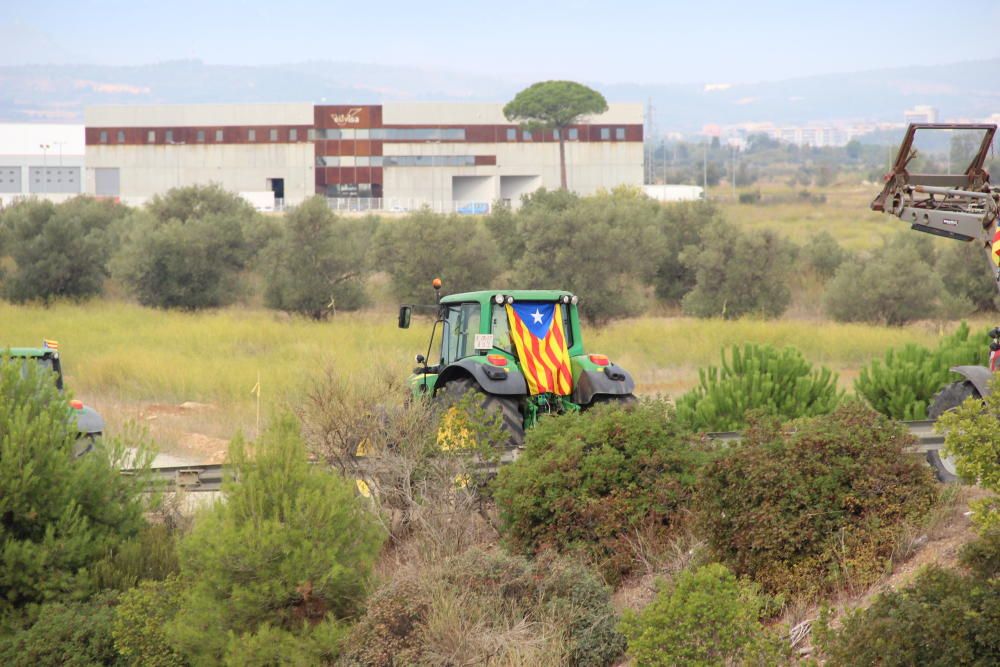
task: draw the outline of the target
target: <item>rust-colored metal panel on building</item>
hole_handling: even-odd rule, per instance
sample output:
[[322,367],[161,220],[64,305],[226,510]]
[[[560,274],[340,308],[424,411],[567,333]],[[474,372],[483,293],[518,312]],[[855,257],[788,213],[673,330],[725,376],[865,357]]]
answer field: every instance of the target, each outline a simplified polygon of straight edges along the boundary
[[478,155],[474,157],[474,164],[477,166],[495,166],[497,163],[496,155]]

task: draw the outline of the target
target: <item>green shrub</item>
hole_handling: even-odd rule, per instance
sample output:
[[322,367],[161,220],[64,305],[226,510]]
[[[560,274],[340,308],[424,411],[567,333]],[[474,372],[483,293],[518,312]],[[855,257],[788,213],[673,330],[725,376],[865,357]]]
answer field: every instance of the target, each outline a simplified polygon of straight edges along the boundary
[[912,585],[902,590],[882,593],[869,608],[847,615],[839,631],[831,632],[823,623],[817,628],[816,637],[829,665],[870,665],[891,666],[930,665],[942,667],[956,665],[996,665],[1000,657],[1000,582],[973,578],[932,565],[919,575]]
[[720,368],[713,366],[699,370],[699,385],[677,400],[677,420],[692,429],[706,431],[738,430],[746,424],[746,413],[751,410],[786,419],[829,413],[842,400],[843,392],[837,389],[837,375],[825,367],[814,369],[796,349],[788,347],[778,350],[768,345],[747,344],[742,347],[732,346],[729,360],[723,350]]
[[313,667],[317,665],[333,665],[340,654],[342,645],[348,633],[348,628],[344,623],[335,619],[328,618],[317,624],[306,627],[299,633],[265,624],[253,632],[230,638],[224,664],[230,667],[270,667],[278,665],[300,667]]
[[898,326],[916,319],[931,317],[936,314],[945,291],[940,276],[932,269],[933,258],[928,259],[914,243],[894,242],[877,251],[865,261],[851,260],[843,263],[828,284],[823,300],[825,312],[836,321],[877,323]]
[[804,266],[812,271],[822,280],[826,281],[833,277],[838,269],[848,258],[849,254],[828,231],[824,230],[814,234],[802,247],[799,259]]
[[778,421],[756,422],[745,433],[743,439],[706,467],[694,504],[698,522],[714,556],[740,576],[749,576],[771,593],[799,594],[810,597],[845,586],[865,587],[879,579],[905,528],[922,519],[937,499],[937,488],[926,465],[903,451],[915,441],[902,425],[851,401],[827,415],[794,421],[782,428]]
[[276,421],[259,439],[251,456],[240,437],[232,441],[229,456],[237,483],[225,483],[226,502],[216,504],[199,515],[192,530],[180,543],[181,576],[187,586],[177,614],[166,626],[167,637],[184,657],[195,663],[222,661],[229,647],[227,636],[253,635],[266,624],[305,637],[311,625],[346,617],[358,611],[372,566],[384,538],[381,528],[356,495],[354,484],[336,474],[309,464],[296,421],[286,416]]
[[665,239],[665,250],[658,264],[653,282],[656,295],[659,299],[671,303],[680,303],[684,296],[696,286],[697,274],[689,270],[682,260],[686,248],[701,245],[706,230],[714,228],[722,218],[717,206],[707,200],[698,202],[681,202],[665,206],[658,203],[658,229]]
[[97,588],[125,591],[137,585],[144,580],[162,580],[179,571],[176,538],[175,532],[162,524],[147,524],[141,528],[138,534],[112,547],[94,567]]
[[699,470],[708,458],[708,451],[679,425],[664,402],[645,402],[629,410],[604,406],[582,413],[544,419],[526,434],[525,452],[512,464],[501,468],[493,488],[501,520],[503,537],[510,546],[523,553],[534,553],[551,546],[562,552],[578,552],[595,563],[606,577],[613,581],[632,570],[636,563],[631,541],[639,530],[657,540],[665,540],[683,519]]
[[639,613],[625,611],[620,628],[627,638],[629,655],[641,666],[673,666],[731,664],[776,664],[787,661],[786,651],[779,636],[761,625],[760,619],[768,603],[753,584],[736,578],[725,566],[715,563],[692,570],[683,571],[668,585],[662,585],[654,600]]
[[[977,481],[978,485],[993,492],[1000,493],[1000,393],[994,389],[984,400],[969,400],[954,410],[946,413],[939,418],[936,428],[945,433],[945,453],[954,456],[958,475],[966,479]],[[1000,528],[1000,499],[995,494],[973,502],[973,520],[983,531],[992,527]],[[995,379],[991,386],[996,387]]]
[[997,289],[981,244],[973,243],[950,243],[938,253],[935,270],[941,277],[945,289],[949,294],[965,303],[970,311],[989,312],[997,310]]
[[896,349],[889,349],[883,359],[876,359],[862,369],[854,384],[856,392],[861,396],[877,411],[895,419],[906,420],[926,419],[929,406],[935,395],[950,381],[955,377],[949,368],[959,365],[985,365],[988,360],[988,335],[970,337],[968,326],[964,321],[955,333],[942,339],[935,350],[912,344]]
[[[106,438],[98,442],[93,452],[77,459],[72,456],[77,434],[71,410],[66,397],[56,389],[51,373],[42,371],[37,364],[0,359],[0,534],[0,617],[20,613],[41,602],[78,599],[96,590],[93,567],[103,556],[137,533],[144,524],[143,479],[119,474],[125,451],[123,443]],[[149,463],[148,445],[140,441],[130,444],[138,449],[137,468]]]
[[704,231],[700,245],[688,247],[681,256],[681,261],[687,270],[695,276],[695,287],[683,297],[682,305],[685,313],[699,317],[718,317],[733,319],[746,315],[776,317],[785,312],[791,301],[789,282],[795,250],[794,246],[771,231],[747,233],[729,224],[716,223]]
[[114,276],[144,305],[163,308],[199,309],[230,304],[241,294],[240,272],[247,267],[254,253],[253,237],[258,231],[260,217],[244,199],[213,185],[178,188],[153,198],[145,210],[134,213],[123,224],[123,245],[112,264]]
[[146,581],[122,594],[115,612],[112,633],[115,649],[131,665],[150,667],[182,667],[188,663],[178,654],[165,635],[164,626],[177,614],[182,594],[187,586],[177,577],[170,577],[162,581]]
[[598,667],[614,664],[625,649],[624,637],[615,630],[617,620],[610,602],[610,591],[592,572],[579,563],[545,553],[536,561],[499,552],[473,549],[461,555],[418,569],[396,571],[394,578],[370,597],[365,614],[351,631],[345,663],[349,665],[453,664],[459,658],[466,664],[567,664],[582,667]]
[[112,231],[115,222],[126,215],[130,209],[115,203],[84,197],[77,197],[58,205],[45,201],[28,201],[12,207],[0,215],[0,244],[14,261],[14,268],[3,284],[4,295],[14,302],[37,301],[47,302],[60,298],[81,299],[102,294],[104,280],[108,275],[108,262],[116,246],[116,237]]
[[90,667],[94,665],[123,666],[127,664],[115,649],[112,634],[112,623],[115,613],[116,593],[106,592],[97,595],[85,602],[52,602],[41,605],[38,610],[38,620],[26,629],[7,636],[0,635],[0,664],[12,667],[37,667],[41,666]]
[[374,232],[374,219],[347,219],[336,216],[330,209],[324,196],[315,196],[286,214],[281,235],[268,250],[266,300],[268,307],[303,314],[320,320],[337,310],[356,310],[365,304],[365,296],[362,280],[365,274],[365,251]]

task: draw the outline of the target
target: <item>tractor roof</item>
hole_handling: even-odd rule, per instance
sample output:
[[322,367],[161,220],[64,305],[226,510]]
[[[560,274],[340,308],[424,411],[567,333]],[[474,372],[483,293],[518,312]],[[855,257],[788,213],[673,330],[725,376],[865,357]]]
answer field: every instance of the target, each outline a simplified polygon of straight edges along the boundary
[[529,301],[554,302],[565,296],[573,296],[570,292],[558,290],[519,290],[495,289],[447,295],[441,298],[440,303],[445,304],[469,302],[471,301],[482,302],[491,300],[495,295],[500,294],[513,297],[515,301]]
[[16,358],[33,357],[38,358],[55,355],[55,351],[48,348],[12,347],[10,348],[0,348],[0,356],[5,355]]

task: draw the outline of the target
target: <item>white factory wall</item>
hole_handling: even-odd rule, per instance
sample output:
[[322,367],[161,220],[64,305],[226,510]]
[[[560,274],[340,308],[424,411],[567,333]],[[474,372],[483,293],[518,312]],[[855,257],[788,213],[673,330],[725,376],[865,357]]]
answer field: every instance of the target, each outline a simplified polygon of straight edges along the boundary
[[314,121],[313,105],[309,103],[284,103],[280,104],[210,104],[188,105],[126,105],[89,107],[85,109],[85,125],[89,127],[163,127],[237,125],[312,125]]
[[[384,124],[452,125],[467,124],[509,124],[502,111],[504,105],[493,103],[446,103],[424,102],[390,102],[382,104],[382,120]],[[610,103],[608,111],[602,114],[585,118],[585,122],[593,124],[643,124],[643,105],[636,103]]]
[[87,192],[96,192],[95,170],[101,168],[119,168],[121,198],[132,203],[137,203],[175,187],[191,185],[216,183],[233,192],[256,192],[268,190],[268,179],[284,178],[285,203],[294,205],[315,194],[314,151],[312,142],[290,144],[279,143],[204,145],[93,145],[89,147],[86,162],[85,187]]

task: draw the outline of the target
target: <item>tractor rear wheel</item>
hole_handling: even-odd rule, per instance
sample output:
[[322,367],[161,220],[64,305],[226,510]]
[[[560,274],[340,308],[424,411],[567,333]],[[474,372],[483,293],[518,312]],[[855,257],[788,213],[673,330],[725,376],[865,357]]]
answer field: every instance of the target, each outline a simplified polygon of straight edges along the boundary
[[503,396],[486,393],[472,378],[461,378],[447,383],[443,389],[446,399],[446,406],[451,407],[465,396],[471,392],[478,397],[479,405],[488,417],[495,415],[500,415],[502,429],[509,435],[506,444],[507,448],[517,448],[522,446],[524,442],[524,423],[517,397]]
[[[928,416],[935,420],[945,413],[956,408],[969,398],[982,398],[973,384],[967,380],[948,384],[935,397],[928,411]],[[928,463],[932,466],[939,481],[946,483],[956,483],[960,481],[953,457],[942,456],[940,450],[932,450],[927,452],[926,456]]]

